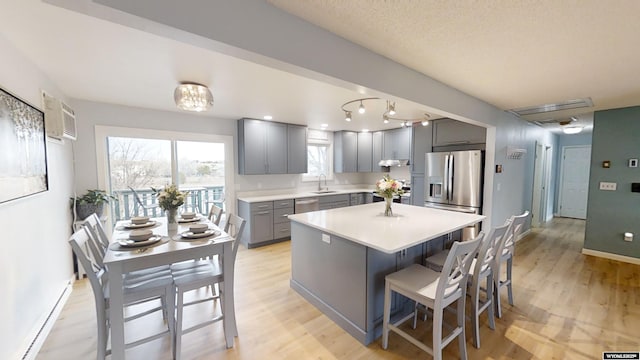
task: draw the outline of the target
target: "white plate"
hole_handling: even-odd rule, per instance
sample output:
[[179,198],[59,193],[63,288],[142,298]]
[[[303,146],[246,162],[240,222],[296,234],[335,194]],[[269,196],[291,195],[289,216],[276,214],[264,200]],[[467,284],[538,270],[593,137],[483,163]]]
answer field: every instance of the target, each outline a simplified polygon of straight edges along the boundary
[[148,227],[155,225],[157,223],[153,220],[150,220],[149,222],[142,224],[130,224],[132,223],[126,224],[125,223],[124,228],[129,229],[134,229]]
[[195,217],[190,219],[178,218],[178,223],[186,223],[195,222],[200,220],[200,217],[198,216]]
[[135,241],[127,239],[121,240],[118,241],[119,245],[123,247],[139,247],[151,245],[156,243],[162,239],[163,238],[159,235],[155,235],[153,236],[147,240],[141,241]]
[[221,234],[219,233],[221,232],[212,229],[209,229],[201,233],[194,233],[190,231],[186,231],[180,234],[183,238],[194,239],[202,238],[207,237],[214,235],[216,236]]

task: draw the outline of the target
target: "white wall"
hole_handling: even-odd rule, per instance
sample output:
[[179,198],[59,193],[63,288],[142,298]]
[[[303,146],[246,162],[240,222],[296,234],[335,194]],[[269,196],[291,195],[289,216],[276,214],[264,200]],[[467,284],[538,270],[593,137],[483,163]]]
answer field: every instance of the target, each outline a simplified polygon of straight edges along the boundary
[[[73,168],[71,144],[68,140],[63,145],[47,141],[47,154],[49,191],[24,198],[0,204],[0,227],[3,235],[0,256],[0,320],[0,359],[20,359],[46,317],[50,313],[72,276],[72,263],[71,250],[67,242],[70,235],[71,221],[69,198],[72,193]],[[41,89],[61,99],[61,93],[38,69],[11,44],[0,35],[0,52],[2,59],[0,70],[0,87],[26,101],[37,108],[42,109],[40,94]]]

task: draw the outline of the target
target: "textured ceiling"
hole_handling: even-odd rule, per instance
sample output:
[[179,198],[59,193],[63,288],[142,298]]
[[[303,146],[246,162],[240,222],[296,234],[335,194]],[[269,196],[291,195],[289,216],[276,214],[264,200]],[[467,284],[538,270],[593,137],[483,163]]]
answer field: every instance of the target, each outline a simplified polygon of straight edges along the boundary
[[[565,118],[574,115],[587,122],[592,118],[592,110],[640,105],[640,47],[636,46],[640,28],[640,0],[477,1],[461,0],[450,1],[410,0],[381,1],[270,0],[273,5],[451,86],[503,109],[517,108],[591,96],[594,104],[592,108],[535,116],[531,119]],[[172,100],[173,89],[179,81],[190,80],[207,84],[213,89],[215,100],[214,109],[203,115],[226,118],[274,116],[274,120],[302,123],[315,127],[328,122],[331,130],[359,130],[365,125],[371,129],[390,128],[380,122],[381,110],[367,111],[370,121],[345,123],[339,105],[362,95],[353,91],[252,63],[149,33],[33,0],[0,0],[0,35],[12,43],[54,81],[67,96],[83,99],[178,112]],[[405,117],[417,117],[425,113],[421,105],[394,98]],[[81,5],[90,0],[66,1]]]
[[[640,1],[564,0],[531,1],[513,0],[478,1],[474,0],[439,1],[429,0],[377,1],[371,0],[268,0],[274,5],[349,40],[503,109],[508,109],[552,103],[578,98],[591,97],[595,107],[550,115],[565,117],[595,110],[623,107],[640,104],[640,48],[637,44],[640,33]],[[549,118],[548,114],[532,118],[540,119]]]

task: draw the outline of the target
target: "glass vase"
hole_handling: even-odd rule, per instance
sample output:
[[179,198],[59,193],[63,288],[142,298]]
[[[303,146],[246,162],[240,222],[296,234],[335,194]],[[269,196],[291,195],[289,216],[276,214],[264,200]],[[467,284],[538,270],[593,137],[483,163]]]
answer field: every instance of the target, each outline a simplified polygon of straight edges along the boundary
[[177,208],[173,208],[175,209],[170,209],[166,210],[167,222],[167,230],[170,232],[176,232],[178,228],[177,214],[178,210]]
[[393,198],[391,197],[385,197],[385,208],[384,215],[389,217],[393,215],[392,208]]

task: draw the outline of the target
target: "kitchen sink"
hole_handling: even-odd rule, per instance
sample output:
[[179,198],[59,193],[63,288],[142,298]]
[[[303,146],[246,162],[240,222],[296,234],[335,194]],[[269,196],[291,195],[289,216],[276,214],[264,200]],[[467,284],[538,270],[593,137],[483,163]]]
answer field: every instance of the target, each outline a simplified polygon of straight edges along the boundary
[[319,194],[334,193],[338,191],[334,190],[321,190],[319,191],[314,191],[311,193]]

